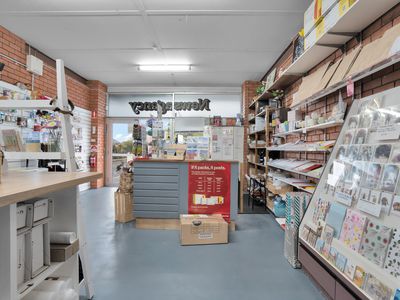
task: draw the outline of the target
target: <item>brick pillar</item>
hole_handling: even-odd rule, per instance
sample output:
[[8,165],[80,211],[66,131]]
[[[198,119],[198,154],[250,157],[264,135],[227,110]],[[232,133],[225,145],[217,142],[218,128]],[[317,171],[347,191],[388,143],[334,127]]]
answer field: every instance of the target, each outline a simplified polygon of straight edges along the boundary
[[[97,150],[96,157],[97,155],[97,168],[91,168],[91,171],[102,172],[103,174],[103,178],[91,182],[91,188],[99,188],[104,186],[105,170],[105,128],[106,112],[107,86],[99,81],[89,81],[88,86],[90,90],[89,96],[90,104],[90,109],[92,113],[92,117],[91,124],[92,128],[91,133],[91,146],[96,146]],[[93,131],[95,128],[95,132]]]
[[248,173],[248,165],[247,161],[248,149],[248,140],[249,122],[248,118],[249,110],[249,106],[253,100],[256,95],[256,89],[261,83],[257,81],[245,81],[242,85],[242,96],[241,107],[243,116],[244,124],[244,143],[243,147],[244,147],[243,155],[244,155],[243,159],[244,163],[242,164],[240,177],[241,179],[241,188],[242,194],[241,192],[240,199],[242,200],[243,193],[247,187],[247,181],[244,175]]

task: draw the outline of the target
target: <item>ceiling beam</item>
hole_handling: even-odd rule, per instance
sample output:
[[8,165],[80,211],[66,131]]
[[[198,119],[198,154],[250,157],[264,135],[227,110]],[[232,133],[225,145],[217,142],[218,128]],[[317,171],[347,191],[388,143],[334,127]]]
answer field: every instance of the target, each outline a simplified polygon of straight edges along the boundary
[[[88,10],[56,11],[0,11],[0,15],[9,16],[27,16],[34,17],[38,16],[43,17],[86,17],[107,16],[111,17],[118,16],[143,16],[143,12],[148,16],[257,16],[282,15],[304,14],[304,12],[300,10],[151,10],[141,9],[139,10]],[[134,0],[139,1],[141,0]]]

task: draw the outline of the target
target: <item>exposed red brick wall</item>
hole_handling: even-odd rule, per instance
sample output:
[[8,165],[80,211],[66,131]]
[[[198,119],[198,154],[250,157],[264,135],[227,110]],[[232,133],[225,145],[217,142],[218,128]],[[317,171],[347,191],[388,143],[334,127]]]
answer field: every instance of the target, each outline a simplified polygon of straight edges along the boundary
[[[20,82],[31,85],[33,83],[34,89],[39,91],[43,94],[51,97],[55,97],[57,93],[56,82],[56,71],[54,61],[48,58],[44,60],[44,71],[42,76],[34,76],[26,70],[25,65],[29,47],[25,41],[5,28],[0,26],[0,62],[7,65],[0,76],[0,80],[13,84]],[[89,82],[75,74],[66,68],[66,74],[68,98],[77,106],[89,110],[95,110],[98,116],[96,120],[91,120],[97,127],[96,140],[98,144],[99,154],[97,171],[104,173],[105,113],[106,105],[106,93],[107,87],[99,81]],[[104,180],[99,180],[94,184],[91,185],[94,187],[99,187],[104,185]],[[9,59],[2,56],[4,55],[16,61],[15,63]],[[34,49],[32,54],[36,54]],[[42,60],[43,54],[40,57]]]
[[[90,170],[104,173],[105,167],[105,126],[106,114],[107,86],[102,83],[98,81],[89,81],[88,84],[90,91],[89,95],[90,109],[93,113],[92,114],[92,128],[95,127],[95,133],[92,129],[91,140],[91,145],[97,146],[97,167]],[[95,188],[104,187],[104,175],[103,178],[91,183],[91,187]]]

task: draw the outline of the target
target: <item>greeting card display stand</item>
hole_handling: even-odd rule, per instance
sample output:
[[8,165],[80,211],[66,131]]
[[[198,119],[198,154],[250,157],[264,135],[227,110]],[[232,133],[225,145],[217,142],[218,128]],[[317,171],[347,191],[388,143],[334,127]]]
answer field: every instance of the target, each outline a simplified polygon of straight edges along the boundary
[[300,245],[299,250],[299,259],[303,266],[332,299],[392,299],[400,289],[400,175],[400,87],[363,99],[354,101],[331,156],[301,224],[299,234]]

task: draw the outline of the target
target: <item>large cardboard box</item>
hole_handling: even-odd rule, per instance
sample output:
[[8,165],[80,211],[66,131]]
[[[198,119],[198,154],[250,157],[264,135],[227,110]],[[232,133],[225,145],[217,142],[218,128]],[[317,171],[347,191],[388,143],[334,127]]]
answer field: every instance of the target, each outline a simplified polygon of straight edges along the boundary
[[222,215],[180,215],[180,235],[181,245],[194,245],[217,244],[224,244],[228,243],[228,223],[223,219]]
[[115,220],[118,222],[125,223],[130,222],[134,220],[133,211],[133,194],[124,192],[116,191],[115,194]]

